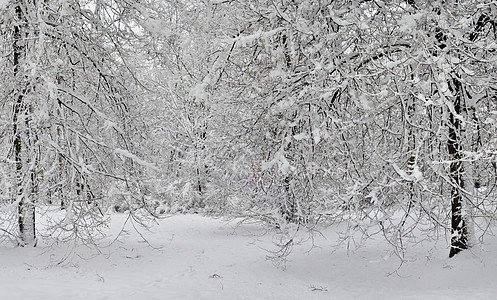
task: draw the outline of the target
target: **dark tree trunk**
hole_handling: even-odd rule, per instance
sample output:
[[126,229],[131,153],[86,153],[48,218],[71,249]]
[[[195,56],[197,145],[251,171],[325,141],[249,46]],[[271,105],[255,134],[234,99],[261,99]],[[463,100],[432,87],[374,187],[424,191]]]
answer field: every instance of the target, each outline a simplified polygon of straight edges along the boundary
[[[27,49],[25,44],[28,36],[27,19],[25,15],[28,9],[22,7],[23,4],[19,1],[15,7],[16,21],[13,27],[13,74],[16,85],[14,94],[13,125],[13,145],[16,174],[16,187],[15,200],[18,201],[18,214],[19,242],[21,246],[32,244],[35,245],[36,238],[35,227],[35,210],[33,196],[34,192],[33,190],[36,173],[32,170],[28,172],[23,166],[28,166],[30,157],[27,154],[26,144],[29,144],[29,129],[28,112],[25,97],[28,90],[28,81],[23,69],[23,61],[25,61],[26,53]],[[29,181],[28,185],[25,181]]]
[[[462,150],[461,138],[462,134],[461,113],[467,108],[463,107],[465,92],[462,83],[456,74],[452,74],[452,77],[448,84],[450,91],[454,94],[453,110],[449,110],[449,130],[448,151],[451,159],[450,170],[449,169],[452,186],[451,191],[451,244],[449,257],[453,257],[461,251],[469,248],[469,243],[468,238],[469,234],[467,217],[464,215],[463,198],[462,192],[464,188],[463,176],[464,172],[462,161]],[[473,43],[479,37],[483,29],[491,20],[487,15],[483,14],[477,20],[474,29],[469,38]],[[444,40],[437,37],[440,48],[445,47]]]
[[[451,245],[449,257],[452,257],[461,251],[468,248],[468,232],[467,223],[463,215],[463,202],[462,191],[464,187],[463,175],[464,173],[462,161],[462,145],[461,140],[462,134],[461,117],[462,107],[464,103],[462,84],[456,73],[446,74],[449,78],[447,83],[450,91],[453,94],[452,105],[454,107],[446,106],[449,115],[448,124],[448,136],[447,147],[451,163],[449,167],[449,177],[451,180]],[[440,55],[440,52],[447,47],[447,37],[442,29],[437,27],[435,30],[435,37],[438,43],[437,44],[438,49],[434,50],[433,55],[436,56]]]
[[449,257],[452,257],[461,251],[468,248],[468,226],[463,214],[463,204],[462,191],[464,187],[463,175],[464,171],[462,163],[461,126],[461,122],[460,118],[462,110],[463,96],[461,83],[455,76],[449,86],[455,95],[454,103],[454,111],[449,110],[449,138],[447,146],[451,161],[449,173],[452,185],[451,192],[451,245]]

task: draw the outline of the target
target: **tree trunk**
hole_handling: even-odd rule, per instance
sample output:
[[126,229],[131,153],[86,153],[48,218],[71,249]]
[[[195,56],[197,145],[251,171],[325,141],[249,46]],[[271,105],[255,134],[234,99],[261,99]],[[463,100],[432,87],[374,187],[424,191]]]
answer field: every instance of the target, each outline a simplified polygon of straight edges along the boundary
[[455,92],[454,109],[452,112],[449,108],[449,138],[447,146],[451,161],[449,173],[452,185],[451,192],[451,245],[449,257],[452,257],[463,250],[468,249],[468,225],[463,214],[463,204],[462,191],[464,187],[463,175],[464,171],[462,162],[461,127],[461,121],[459,118],[461,114],[463,98],[461,83],[455,76],[449,86],[454,94]]
[[[462,111],[466,109],[463,105],[465,93],[461,82],[456,74],[452,74],[452,77],[448,84],[450,91],[454,94],[453,110],[449,110],[449,130],[448,151],[451,159],[450,170],[449,169],[452,186],[451,195],[451,245],[449,257],[453,257],[461,251],[469,248],[469,232],[467,216],[464,215],[463,199],[462,192],[464,188],[464,179],[463,181],[464,171],[462,161],[462,126],[460,118]],[[485,14],[482,14],[477,21],[474,29],[469,38],[473,43],[478,38],[486,24],[492,20]],[[437,38],[439,42],[439,46],[445,46],[443,39]]]
[[25,100],[25,96],[28,91],[29,85],[27,77],[24,73],[23,63],[25,63],[27,50],[26,43],[28,35],[28,31],[27,18],[25,14],[28,10],[24,7],[20,0],[15,7],[15,12],[17,19],[13,27],[13,74],[16,81],[16,86],[14,94],[13,125],[13,143],[16,174],[16,190],[15,195],[18,207],[19,245],[36,245],[35,210],[33,195],[34,182],[36,175],[35,171],[31,167],[28,173],[25,167],[30,165],[30,158],[25,144],[29,144],[29,124],[27,104]]
[[[449,175],[451,186],[451,244],[449,257],[452,257],[463,250],[468,249],[468,229],[466,220],[463,211],[463,199],[462,192],[464,188],[464,183],[463,176],[464,172],[462,160],[462,132],[461,115],[464,98],[462,84],[457,75],[456,73],[448,74],[448,87],[453,96],[451,105],[445,105],[448,112],[448,136],[447,146],[450,162],[449,171]],[[446,48],[447,44],[447,37],[442,29],[436,27],[435,36],[438,42],[438,49],[433,54],[438,57],[440,51]]]

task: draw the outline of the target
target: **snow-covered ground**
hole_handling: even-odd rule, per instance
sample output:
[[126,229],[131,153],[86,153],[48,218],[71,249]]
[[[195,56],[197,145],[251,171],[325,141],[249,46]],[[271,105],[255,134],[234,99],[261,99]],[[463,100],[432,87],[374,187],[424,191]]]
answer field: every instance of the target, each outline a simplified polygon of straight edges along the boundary
[[[79,245],[72,253],[67,244],[58,246],[29,248],[0,247],[0,299],[51,299],[86,299],[293,299],[497,299],[497,238],[489,238],[485,245],[450,260],[446,258],[449,249],[441,246],[437,249],[430,245],[420,245],[408,254],[408,261],[399,270],[399,259],[389,254],[389,249],[385,242],[378,240],[354,251],[333,247],[337,236],[333,227],[323,232],[327,238],[318,237],[314,243],[317,247],[312,248],[309,242],[294,247],[285,269],[276,267],[265,257],[269,254],[263,248],[275,249],[272,245],[272,234],[268,234],[257,224],[237,226],[234,222],[229,223],[196,215],[178,215],[161,221],[149,232],[142,232],[154,249],[143,241],[138,233],[131,230],[111,245],[103,246],[99,255],[94,250]],[[115,235],[119,232],[126,216],[117,214],[112,216],[112,223],[109,232]],[[114,238],[109,236],[108,243]]]

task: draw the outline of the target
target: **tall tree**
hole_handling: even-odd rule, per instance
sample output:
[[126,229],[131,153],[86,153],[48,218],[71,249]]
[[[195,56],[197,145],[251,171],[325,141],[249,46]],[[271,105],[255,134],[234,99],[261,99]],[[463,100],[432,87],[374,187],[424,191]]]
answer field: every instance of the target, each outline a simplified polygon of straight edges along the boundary
[[13,76],[16,88],[12,91],[14,107],[12,124],[14,156],[15,166],[15,177],[16,185],[15,198],[18,205],[18,217],[20,240],[22,244],[35,244],[35,209],[34,209],[36,193],[35,185],[36,175],[36,133],[31,126],[32,123],[29,116],[32,106],[28,97],[29,90],[33,87],[30,82],[27,67],[29,63],[29,53],[30,49],[33,45],[29,42],[30,37],[34,37],[37,30],[36,26],[30,26],[29,17],[27,12],[34,9],[27,3],[23,3],[19,2],[14,4],[14,17],[12,39],[12,56]]

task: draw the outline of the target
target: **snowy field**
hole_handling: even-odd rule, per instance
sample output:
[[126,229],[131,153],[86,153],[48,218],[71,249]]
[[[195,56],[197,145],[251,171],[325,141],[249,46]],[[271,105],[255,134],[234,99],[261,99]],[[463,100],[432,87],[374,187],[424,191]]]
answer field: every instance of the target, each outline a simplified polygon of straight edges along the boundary
[[336,228],[330,228],[323,232],[327,238],[316,238],[313,248],[310,241],[295,246],[285,269],[277,267],[265,257],[269,254],[265,249],[274,249],[272,242],[273,234],[265,232],[258,224],[239,225],[235,223],[211,219],[197,215],[179,215],[162,220],[148,232],[142,233],[154,248],[145,243],[138,233],[131,229],[114,243],[110,243],[121,229],[126,215],[113,215],[109,232],[113,235],[104,242],[99,254],[94,250],[79,245],[72,253],[68,244],[48,247],[39,244],[37,248],[17,248],[4,246],[0,247],[0,299],[72,299],[255,299],[497,299],[497,238],[489,238],[486,244],[450,260],[446,258],[448,251],[445,245],[419,245],[406,255],[408,262],[399,267],[399,258],[391,255],[384,241],[373,241],[358,250],[347,251],[346,247],[332,248],[337,238]]

